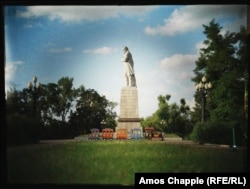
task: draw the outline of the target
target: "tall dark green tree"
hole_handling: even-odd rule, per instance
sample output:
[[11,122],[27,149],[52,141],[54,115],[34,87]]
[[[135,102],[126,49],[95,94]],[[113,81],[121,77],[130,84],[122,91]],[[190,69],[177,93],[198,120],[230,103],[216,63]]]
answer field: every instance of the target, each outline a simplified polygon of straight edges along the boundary
[[39,138],[39,132],[41,127],[39,120],[39,116],[35,117],[33,115],[33,105],[34,101],[33,100],[33,96],[27,88],[25,88],[21,91],[19,91],[14,88],[9,90],[11,91],[7,91],[7,97],[5,105],[6,114],[7,140],[7,145],[18,145],[23,144],[34,143],[38,142]]
[[[194,70],[195,77],[191,80],[198,84],[204,74],[213,85],[213,87],[210,93],[207,97],[207,101],[205,109],[207,113],[206,117],[206,121],[212,125],[217,125],[221,127],[228,128],[228,132],[224,132],[230,134],[229,130],[233,128],[238,132],[238,142],[241,142],[242,134],[242,126],[244,123],[244,74],[245,72],[242,57],[238,55],[242,48],[241,44],[243,39],[240,39],[236,33],[227,32],[223,35],[221,29],[223,28],[213,20],[207,25],[203,25],[205,34],[207,38],[204,42],[205,48],[202,48],[200,52],[200,56],[196,62],[196,67]],[[198,93],[195,93],[196,105],[195,111],[200,111],[201,103]],[[229,136],[224,136],[229,138]]]
[[[32,119],[33,111],[33,105],[34,101],[32,93],[28,88],[24,88],[21,92],[14,88],[7,92],[6,107],[6,112],[8,115],[8,120],[12,120],[18,118],[29,121],[29,123],[33,123],[39,127],[35,127],[30,124],[30,128],[35,128],[37,133],[40,133],[40,137],[43,139],[48,139],[71,138],[80,134],[88,132],[90,128],[96,127],[101,129],[101,122],[105,121],[107,127],[115,128],[116,124],[116,118],[117,116],[114,109],[118,103],[108,101],[105,96],[99,95],[94,89],[85,89],[82,85],[78,89],[73,88],[73,78],[63,77],[56,83],[40,84],[39,90],[37,90],[36,111],[36,120]],[[19,122],[10,122],[7,124],[16,124],[8,127],[11,134],[9,138],[14,138],[19,133],[15,133],[16,127],[20,128],[25,135],[25,132],[20,125]],[[42,127],[39,126],[42,124]]]
[[6,114],[11,114],[18,113],[22,114],[23,113],[27,113],[27,105],[24,104],[27,104],[27,98],[23,99],[21,94],[22,93],[18,91],[14,88],[12,88],[8,91],[7,91],[6,108]]
[[[242,72],[243,70],[243,76],[242,81],[244,81],[244,110],[245,120],[244,118],[245,124],[242,129],[244,132],[244,136],[245,140],[247,140],[247,136],[248,118],[248,94],[249,76],[249,59],[250,51],[249,47],[250,41],[250,36],[249,32],[247,35],[247,32],[245,28],[243,26],[240,31],[236,36],[239,42],[239,46],[238,48],[237,55],[239,58],[240,63],[241,67],[239,67],[239,72]],[[248,27],[250,27],[249,25]]]
[[62,123],[63,122],[65,122],[67,114],[68,114],[72,106],[72,103],[74,99],[73,78],[66,77],[62,77],[62,78],[58,80],[58,89],[59,99],[58,108],[56,112],[58,117],[60,115]]
[[101,122],[104,121],[107,127],[115,128],[116,124],[115,120],[116,116],[116,115],[113,111],[113,110],[116,105],[116,103],[110,102],[104,97],[106,96],[99,95],[95,90],[91,89],[86,90],[83,86],[80,86],[76,91],[76,95],[77,97],[75,101],[74,110],[71,111],[71,113],[69,121],[70,126],[74,128],[75,133],[79,134],[88,133],[89,133],[90,129],[93,128],[97,128],[102,129],[102,127]]
[[41,98],[40,99],[38,102],[40,108],[41,114],[41,119],[45,126],[46,125],[50,125],[53,121],[55,118],[58,104],[59,104],[59,94],[58,85],[54,83],[49,83],[46,85],[42,85],[40,91]]

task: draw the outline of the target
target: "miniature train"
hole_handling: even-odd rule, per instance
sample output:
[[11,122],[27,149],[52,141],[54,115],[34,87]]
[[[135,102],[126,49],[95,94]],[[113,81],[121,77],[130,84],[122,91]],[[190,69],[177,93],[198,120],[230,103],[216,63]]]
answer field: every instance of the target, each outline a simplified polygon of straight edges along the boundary
[[145,138],[151,140],[159,140],[163,141],[164,139],[164,137],[163,132],[158,132],[153,130],[155,129],[152,127],[148,127],[146,128],[145,129]]
[[106,140],[115,140],[113,139],[120,140],[129,140],[127,139],[136,140],[143,139],[143,138],[151,140],[159,140],[163,141],[164,140],[163,133],[161,132],[155,132],[153,127],[147,127],[149,128],[145,128],[145,130],[144,134],[143,134],[141,129],[137,128],[134,128],[130,130],[130,132],[125,128],[120,128],[116,130],[116,134],[114,131],[114,129],[110,128],[104,128],[100,133],[100,129],[96,128],[94,128],[90,129],[90,134],[88,135],[88,139],[91,140],[101,140],[99,139]]

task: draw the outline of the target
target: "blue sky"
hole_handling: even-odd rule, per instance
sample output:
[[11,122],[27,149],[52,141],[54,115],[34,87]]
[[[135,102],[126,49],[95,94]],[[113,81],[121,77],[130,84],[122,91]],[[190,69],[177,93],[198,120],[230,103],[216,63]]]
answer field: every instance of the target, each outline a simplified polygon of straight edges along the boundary
[[[45,84],[58,81],[61,77],[72,77],[75,89],[82,85],[87,89],[94,89],[99,93],[105,95],[108,100],[120,103],[120,91],[125,85],[123,73],[123,66],[121,59],[123,54],[122,50],[124,46],[128,47],[133,56],[139,100],[139,117],[148,117],[157,110],[158,104],[157,96],[171,94],[170,103],[178,103],[183,97],[191,108],[194,104],[195,84],[191,80],[195,63],[199,56],[199,49],[204,47],[202,43],[205,39],[202,24],[207,25],[213,19],[222,26],[222,34],[226,31],[237,32],[241,26],[246,26],[246,5],[216,5],[178,5],[112,6],[12,6],[4,6],[5,42],[5,91],[12,87],[21,90],[30,82],[35,74],[38,78],[38,82]],[[115,110],[119,116],[119,103]]]

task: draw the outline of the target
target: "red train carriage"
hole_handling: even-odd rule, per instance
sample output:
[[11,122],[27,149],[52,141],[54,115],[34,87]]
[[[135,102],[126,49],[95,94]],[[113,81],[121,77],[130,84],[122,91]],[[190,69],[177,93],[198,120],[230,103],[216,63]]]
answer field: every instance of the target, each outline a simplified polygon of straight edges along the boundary
[[152,140],[159,140],[163,141],[164,139],[163,133],[161,132],[153,132],[153,135]]
[[92,132],[88,135],[88,139],[91,140],[99,140],[100,138],[100,132],[99,134],[100,130],[97,128],[93,128],[89,130]]
[[127,129],[123,128],[119,128],[121,129],[117,129],[116,132],[116,136],[117,140],[126,140],[128,137],[128,133]]
[[164,138],[163,134],[162,132],[158,132],[154,131],[154,128],[152,127],[148,127],[146,128],[145,129],[145,138],[151,140],[162,140],[163,142]]
[[151,140],[153,135],[154,128],[152,127],[148,127],[144,129],[146,130],[145,131],[144,135],[145,139],[147,139]]
[[113,139],[114,131],[113,129],[109,128],[105,128],[103,129],[102,130],[102,136],[103,140],[112,140]]

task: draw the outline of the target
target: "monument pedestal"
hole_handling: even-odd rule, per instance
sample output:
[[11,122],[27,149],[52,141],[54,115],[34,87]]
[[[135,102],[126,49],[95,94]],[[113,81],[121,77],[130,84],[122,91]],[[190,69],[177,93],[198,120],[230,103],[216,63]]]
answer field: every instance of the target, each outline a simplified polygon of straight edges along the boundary
[[128,87],[123,87],[121,91],[120,102],[120,115],[118,121],[118,125],[116,128],[116,130],[120,128],[125,128],[127,129],[129,134],[130,134],[131,129],[137,128],[141,129],[141,134],[142,132],[142,128],[140,122],[138,104],[138,92],[136,87],[132,87],[126,86]]

